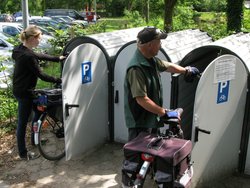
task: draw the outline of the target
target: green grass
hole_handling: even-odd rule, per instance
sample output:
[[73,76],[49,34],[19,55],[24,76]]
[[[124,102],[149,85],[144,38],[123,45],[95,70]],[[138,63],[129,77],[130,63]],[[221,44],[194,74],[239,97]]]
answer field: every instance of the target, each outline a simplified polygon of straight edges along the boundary
[[214,14],[213,14],[209,12],[204,12],[200,13],[200,20],[207,21],[214,19]]
[[128,21],[126,19],[122,18],[103,18],[98,22],[105,22],[105,30],[106,32],[110,32],[116,30],[124,29],[128,28]]
[[[61,70],[60,63],[56,62],[47,62],[49,63],[45,63],[45,64],[42,68],[45,73],[51,76],[56,77],[60,77]],[[37,88],[52,88],[54,84],[52,83],[46,82],[39,79],[37,85],[36,89]]]

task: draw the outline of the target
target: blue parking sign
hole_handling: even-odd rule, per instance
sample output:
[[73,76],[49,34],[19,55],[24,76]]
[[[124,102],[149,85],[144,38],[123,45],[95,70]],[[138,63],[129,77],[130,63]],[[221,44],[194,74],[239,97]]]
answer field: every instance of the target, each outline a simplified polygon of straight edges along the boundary
[[92,81],[91,68],[91,62],[85,62],[81,64],[82,74],[82,84],[84,84],[88,83]]
[[217,100],[217,104],[227,102],[228,100],[229,90],[229,86],[230,82],[229,80],[225,82],[219,82],[218,85],[218,89]]

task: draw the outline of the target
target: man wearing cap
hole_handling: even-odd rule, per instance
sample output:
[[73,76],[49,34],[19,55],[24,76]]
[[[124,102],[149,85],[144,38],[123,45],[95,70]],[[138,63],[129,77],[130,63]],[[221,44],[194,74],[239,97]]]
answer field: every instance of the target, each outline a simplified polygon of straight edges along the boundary
[[137,34],[137,48],[127,68],[127,70],[124,87],[125,95],[124,100],[126,125],[128,129],[129,137],[129,141],[136,137],[141,132],[145,132],[156,133],[158,127],[163,127],[163,122],[159,120],[162,118],[179,118],[179,115],[177,111],[168,110],[162,107],[163,100],[162,97],[162,86],[160,76],[160,72],[180,73],[193,78],[199,74],[199,70],[194,67],[185,67],[185,68],[173,63],[167,62],[156,57],[161,47],[161,39],[166,39],[167,34],[154,27],[146,27]]

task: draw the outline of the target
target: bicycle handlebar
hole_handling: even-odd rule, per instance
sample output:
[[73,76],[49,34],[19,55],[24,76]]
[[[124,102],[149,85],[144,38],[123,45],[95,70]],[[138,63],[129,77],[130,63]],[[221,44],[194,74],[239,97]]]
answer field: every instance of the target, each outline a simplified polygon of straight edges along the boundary
[[[175,125],[180,123],[180,120],[176,118],[170,118],[168,119],[162,119],[163,123],[166,124],[174,124]],[[182,108],[178,108],[174,110],[177,111],[179,115],[180,118],[183,112],[183,109]]]

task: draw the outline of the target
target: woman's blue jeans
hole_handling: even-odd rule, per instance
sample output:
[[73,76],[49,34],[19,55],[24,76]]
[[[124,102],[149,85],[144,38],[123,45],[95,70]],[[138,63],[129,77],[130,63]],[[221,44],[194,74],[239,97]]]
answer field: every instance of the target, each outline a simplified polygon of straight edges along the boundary
[[[26,142],[26,138],[25,140],[26,134],[26,130],[28,121],[32,111],[33,105],[33,100],[30,98],[24,98],[16,97],[16,98],[18,102],[18,124],[16,134],[17,138],[17,142],[19,155],[21,157],[25,157],[27,153]],[[38,120],[39,116],[39,114],[35,113],[35,116],[33,120],[32,124],[33,126],[33,122]],[[31,136],[31,139],[33,139],[33,136]],[[33,132],[33,130],[30,131]],[[32,130],[32,125],[31,128]]]

